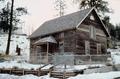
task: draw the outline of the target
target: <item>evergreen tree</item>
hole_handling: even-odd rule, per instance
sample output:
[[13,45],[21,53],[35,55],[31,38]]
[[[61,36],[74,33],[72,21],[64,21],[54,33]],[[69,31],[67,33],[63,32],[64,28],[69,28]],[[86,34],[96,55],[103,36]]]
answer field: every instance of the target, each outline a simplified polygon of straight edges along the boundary
[[[1,16],[0,23],[1,28],[5,30],[8,30],[9,34],[8,32],[8,38],[6,50],[6,55],[9,55],[9,51],[10,45],[11,35],[13,28],[13,26],[15,26],[19,23],[20,19],[17,17],[23,15],[23,14],[27,14],[27,10],[25,8],[21,7],[14,9],[14,0],[11,0],[11,8],[9,8],[9,3],[8,1],[7,8],[6,7],[6,6],[1,10],[0,15]],[[2,0],[0,0],[0,1],[4,1]]]
[[106,13],[110,13],[111,12],[109,8],[106,6],[108,6],[108,2],[101,0],[82,0],[80,4],[80,8],[86,8],[95,7],[98,12],[103,14]]
[[[108,2],[107,1],[103,1],[103,0],[75,0],[77,2],[80,4],[80,9],[87,9],[87,8],[92,8],[92,7],[95,7],[98,13],[103,20],[106,21],[107,18],[107,22],[106,23],[109,22],[110,19],[109,16],[106,16],[105,13],[111,13],[113,11],[110,8],[108,8]],[[74,1],[74,0],[73,0]]]
[[117,24],[116,27],[115,31],[116,33],[116,37],[119,41],[120,39],[120,24]]
[[116,31],[115,27],[111,29],[110,32],[111,37],[116,38]]
[[[3,32],[8,32],[10,27],[10,16],[11,12],[10,9],[11,11],[10,7],[10,3],[8,2],[6,6],[5,4],[5,8],[4,6],[0,11],[0,30],[3,30]],[[17,28],[17,26],[20,22],[19,16],[22,16],[23,14],[27,14],[27,10],[26,9],[22,7],[20,7],[16,8],[13,12],[13,20],[12,24],[13,22],[13,26],[12,30],[16,30]]]

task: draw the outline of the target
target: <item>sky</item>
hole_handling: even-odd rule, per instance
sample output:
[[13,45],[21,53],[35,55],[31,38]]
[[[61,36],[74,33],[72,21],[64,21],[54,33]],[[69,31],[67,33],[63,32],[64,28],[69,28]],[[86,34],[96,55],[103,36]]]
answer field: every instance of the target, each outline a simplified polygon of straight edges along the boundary
[[[23,31],[25,33],[30,34],[34,31],[42,24],[46,21],[54,18],[57,17],[57,13],[54,7],[54,1],[56,0],[15,0],[15,6],[22,6],[26,8],[27,8],[28,12],[29,12],[28,15],[22,17],[24,22],[22,25]],[[113,9],[113,13],[111,14],[110,15],[111,20],[110,20],[114,25],[120,23],[120,0],[105,0],[109,2],[109,6],[107,6]],[[70,1],[72,0],[66,0],[67,5],[66,8],[65,14],[68,14],[79,10],[78,7],[78,5],[76,4],[74,4]]]

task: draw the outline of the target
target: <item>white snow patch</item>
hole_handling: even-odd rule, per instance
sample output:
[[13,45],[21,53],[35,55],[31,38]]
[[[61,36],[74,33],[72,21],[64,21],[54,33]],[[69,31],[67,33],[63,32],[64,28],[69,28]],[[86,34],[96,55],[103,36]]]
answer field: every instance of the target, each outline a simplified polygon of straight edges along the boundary
[[[43,66],[43,64],[31,64],[26,62],[20,61],[4,61],[6,62],[1,62],[0,64],[0,68],[12,68],[16,67],[22,69],[20,68],[25,69],[37,69]],[[101,67],[106,65],[99,64],[95,64],[93,65],[72,65],[74,66],[67,65],[65,70],[65,68],[65,66],[63,65],[54,66],[56,67],[54,68],[58,70],[56,71],[62,71],[60,72],[65,71],[63,70],[67,71],[72,72],[70,71],[82,70],[92,67]],[[50,69],[53,65],[50,64],[46,66],[40,69],[45,70]]]
[[117,52],[111,52],[111,55],[113,64],[120,64],[120,52],[119,51]]
[[71,65],[66,65],[66,67],[65,69],[65,65],[60,65],[55,67],[55,69],[58,69],[55,71],[60,71],[58,72],[62,71],[61,72],[65,71],[70,72],[82,70],[87,69],[91,67],[102,67],[106,65],[100,64],[92,64],[94,65],[89,64],[87,65],[77,65],[69,66]]
[[24,62],[12,61],[4,61],[6,62],[1,62],[0,64],[0,68],[11,68],[15,67],[25,69],[37,69],[41,67],[42,66],[44,65],[36,64],[32,64]]
[[109,48],[108,47],[107,52],[120,52],[120,48],[112,49]]
[[50,69],[53,65],[50,64],[46,66],[40,69],[45,70]]
[[116,72],[112,72],[102,73],[94,73],[90,74],[78,75],[77,76],[68,78],[69,79],[113,79],[117,77],[120,77],[120,71]]
[[30,74],[30,75],[17,76],[15,75],[4,74],[0,74],[0,79],[58,79],[56,78],[52,78],[48,76],[50,75],[40,76],[40,77],[33,75]]
[[[21,55],[26,59],[24,60],[29,60],[29,54],[30,50],[29,52],[30,47],[30,43],[29,39],[26,38],[29,38],[25,35],[24,35],[20,34],[22,35],[16,34],[12,34],[11,38],[10,49],[10,55],[14,56],[17,55],[16,50],[16,46],[18,45],[19,46],[21,50]],[[6,46],[7,46],[8,34],[0,34],[0,53],[5,54]]]

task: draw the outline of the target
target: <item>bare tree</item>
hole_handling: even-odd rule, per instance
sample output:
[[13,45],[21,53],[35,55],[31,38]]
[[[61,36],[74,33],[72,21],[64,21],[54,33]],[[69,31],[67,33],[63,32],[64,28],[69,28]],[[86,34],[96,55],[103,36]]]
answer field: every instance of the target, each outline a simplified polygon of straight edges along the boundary
[[59,16],[63,16],[65,12],[66,5],[65,0],[55,0],[55,9],[59,12],[58,15]]

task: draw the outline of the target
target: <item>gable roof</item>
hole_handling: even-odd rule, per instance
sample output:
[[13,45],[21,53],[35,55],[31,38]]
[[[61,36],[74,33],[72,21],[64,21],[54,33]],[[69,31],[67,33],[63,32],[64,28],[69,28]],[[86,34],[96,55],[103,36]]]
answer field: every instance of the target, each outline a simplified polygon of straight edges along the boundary
[[[59,32],[70,29],[74,29],[75,28],[79,26],[77,25],[80,25],[84,19],[88,16],[91,11],[95,9],[94,8],[90,8],[88,9],[82,10],[74,13],[63,16],[60,17],[46,22],[42,24],[39,28],[30,35],[29,38],[33,38],[42,36],[54,33]],[[105,29],[104,25],[103,26]],[[106,28],[105,30],[107,31]],[[108,31],[107,33],[109,34]]]

